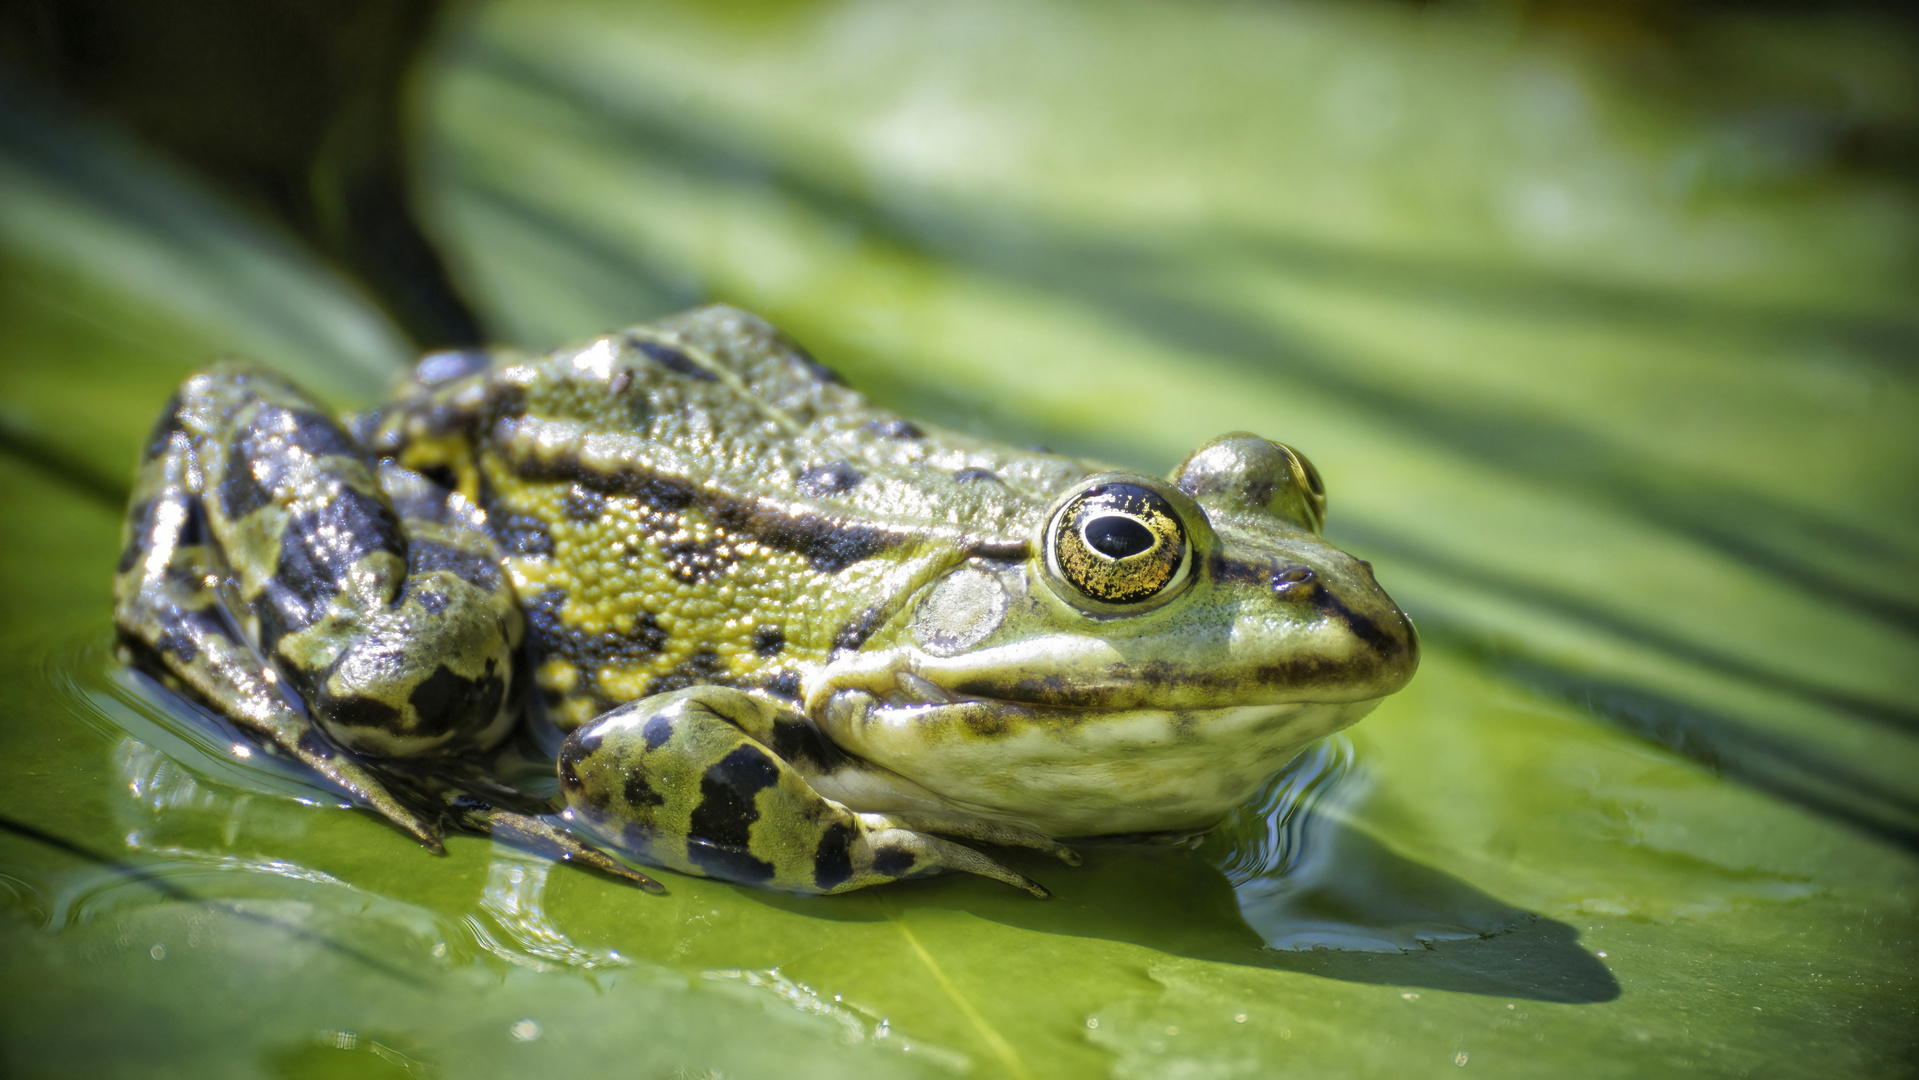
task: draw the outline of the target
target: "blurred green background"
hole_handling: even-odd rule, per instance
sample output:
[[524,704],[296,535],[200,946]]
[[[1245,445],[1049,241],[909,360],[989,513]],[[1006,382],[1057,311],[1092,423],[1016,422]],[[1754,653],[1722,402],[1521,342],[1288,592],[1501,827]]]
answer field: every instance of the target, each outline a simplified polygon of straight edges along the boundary
[[[1894,9],[1868,5],[903,2],[732,3],[18,0],[0,14],[0,1073],[23,1076],[929,1076],[1908,1075],[1915,1068],[1919,751],[1919,31]],[[273,364],[341,407],[376,399],[422,346],[485,340],[543,349],[711,299],[763,313],[881,402],[932,421],[1162,472],[1211,435],[1246,428],[1303,448],[1328,478],[1331,537],[1373,562],[1429,646],[1414,686],[1291,771],[1196,851],[1093,847],[1085,869],[1020,863],[1058,894],[1042,905],[989,882],[945,879],[811,901],[677,877],[655,898],[471,837],[439,860],[285,768],[238,766],[219,736],[113,668],[107,592],[131,461],[171,386],[218,354]]]

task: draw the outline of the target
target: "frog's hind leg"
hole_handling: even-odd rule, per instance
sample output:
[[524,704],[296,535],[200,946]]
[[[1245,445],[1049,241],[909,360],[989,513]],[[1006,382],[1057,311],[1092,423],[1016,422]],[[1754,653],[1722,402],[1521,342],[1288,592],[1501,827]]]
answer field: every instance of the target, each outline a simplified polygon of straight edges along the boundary
[[290,700],[288,689],[243,633],[223,593],[227,571],[208,533],[207,515],[198,483],[205,476],[196,459],[193,441],[181,427],[177,400],[162,418],[147,449],[137,477],[127,524],[127,540],[115,579],[115,621],[121,635],[141,661],[172,678],[237,723],[272,742],[390,820],[436,853],[443,850],[436,824],[404,804],[365,767],[318,735],[308,717]]
[[957,871],[993,878],[1044,898],[1047,890],[977,851],[913,828],[887,815],[857,813],[819,794],[779,751],[795,756],[818,752],[823,741],[805,717],[761,697],[722,687],[702,686],[641,699],[608,712],[572,733],[561,747],[558,766],[570,820],[638,859],[693,874],[799,893],[839,893],[879,883]]

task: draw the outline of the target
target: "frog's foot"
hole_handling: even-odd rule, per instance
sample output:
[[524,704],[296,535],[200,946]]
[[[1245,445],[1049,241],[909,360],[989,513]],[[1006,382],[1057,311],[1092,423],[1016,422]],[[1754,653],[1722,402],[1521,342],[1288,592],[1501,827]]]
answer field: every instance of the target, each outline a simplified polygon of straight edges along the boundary
[[437,824],[405,805],[364,764],[333,746],[290,701],[276,673],[238,632],[218,593],[219,574],[205,536],[205,514],[198,495],[187,489],[181,476],[190,465],[176,452],[151,463],[142,476],[152,498],[137,503],[129,542],[116,583],[116,621],[134,659],[173,685],[214,705],[234,722],[272,743],[402,829],[436,854],[444,851]]
[[979,852],[923,831],[903,817],[856,813],[816,792],[796,767],[830,768],[837,754],[803,715],[754,695],[726,688],[703,686],[642,699],[608,712],[571,734],[561,748],[558,767],[571,821],[636,859],[693,874],[800,893],[831,894],[886,882],[961,871],[992,878],[1045,898],[1046,889]]
[[377,465],[312,402],[276,377],[225,365],[188,379],[156,428],[139,467],[128,515],[127,541],[114,582],[115,624],[148,661],[232,720],[285,750],[437,852],[441,852],[438,804],[419,806],[362,757],[395,758],[498,743],[512,722],[511,663],[521,624],[499,570],[497,548],[466,501],[401,468]]

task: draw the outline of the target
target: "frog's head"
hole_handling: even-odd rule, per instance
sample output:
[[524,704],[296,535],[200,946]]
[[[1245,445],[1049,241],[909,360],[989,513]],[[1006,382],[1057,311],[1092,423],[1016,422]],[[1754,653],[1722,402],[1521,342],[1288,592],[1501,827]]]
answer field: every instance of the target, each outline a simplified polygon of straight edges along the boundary
[[[1408,619],[1375,582],[1370,566],[1322,540],[1326,491],[1309,461],[1287,446],[1235,432],[1195,450],[1167,481],[1128,472],[1096,473],[1061,493],[1039,518],[1024,561],[968,560],[921,590],[903,631],[886,647],[844,661],[812,697],[835,741],[976,809],[1016,808],[1020,820],[1053,820],[1054,832],[1125,832],[1204,827],[1241,801],[1310,740],[1351,723],[1409,681],[1417,665],[1417,639]],[[1126,790],[1125,807],[1113,809],[1117,789]]]

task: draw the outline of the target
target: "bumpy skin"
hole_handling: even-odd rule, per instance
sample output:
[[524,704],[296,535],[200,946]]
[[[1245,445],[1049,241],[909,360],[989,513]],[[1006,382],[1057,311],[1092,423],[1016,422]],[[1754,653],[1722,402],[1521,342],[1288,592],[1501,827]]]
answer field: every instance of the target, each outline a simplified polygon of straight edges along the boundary
[[[870,405],[763,322],[714,306],[538,358],[472,353],[429,356],[392,405],[335,428],[282,382],[223,368],[190,380],[148,450],[117,593],[122,634],[193,691],[310,761],[422,836],[381,785],[395,760],[480,753],[510,730],[516,673],[530,674],[547,715],[569,735],[558,763],[572,825],[646,862],[774,888],[822,893],[956,869],[1039,888],[946,835],[1070,854],[1049,837],[1207,829],[1314,738],[1353,722],[1412,675],[1417,649],[1410,625],[1359,562],[1319,540],[1325,497],[1310,466],[1285,447],[1242,433],[1207,443],[1165,481],[923,428]],[[467,828],[510,819],[466,810],[447,818]],[[291,690],[330,739],[317,737],[285,696]]]

